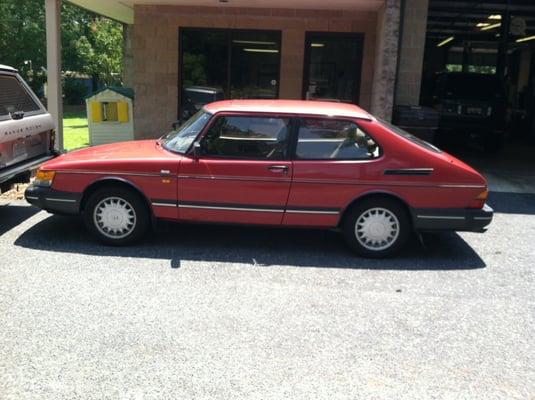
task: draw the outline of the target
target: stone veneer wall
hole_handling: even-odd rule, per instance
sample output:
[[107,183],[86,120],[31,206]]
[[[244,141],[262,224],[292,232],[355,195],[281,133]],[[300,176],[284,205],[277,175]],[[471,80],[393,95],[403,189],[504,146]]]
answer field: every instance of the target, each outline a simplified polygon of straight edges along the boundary
[[125,87],[132,88],[134,87],[134,66],[133,43],[133,25],[123,24],[123,83]]
[[403,26],[401,34],[401,45],[399,57],[398,81],[397,82],[395,103],[402,105],[419,105],[420,97],[424,53],[427,24],[428,6],[428,0],[405,0],[405,5],[403,13]]
[[394,93],[396,81],[399,40],[400,0],[386,0],[382,8],[379,12],[379,20],[377,24],[377,36],[375,66],[375,76],[373,82],[371,105],[372,114],[391,121],[394,98]]
[[166,131],[177,118],[179,65],[178,32],[179,27],[231,28],[236,29],[269,29],[282,31],[281,71],[279,97],[290,99],[301,99],[302,87],[305,35],[305,31],[361,32],[365,34],[364,42],[360,97],[360,103],[363,108],[369,109],[371,105],[374,65],[376,46],[377,12],[361,12],[313,10],[241,8],[211,7],[197,7],[154,5],[136,5],[134,9],[135,16],[134,35],[135,131],[135,137],[139,139],[156,137]]

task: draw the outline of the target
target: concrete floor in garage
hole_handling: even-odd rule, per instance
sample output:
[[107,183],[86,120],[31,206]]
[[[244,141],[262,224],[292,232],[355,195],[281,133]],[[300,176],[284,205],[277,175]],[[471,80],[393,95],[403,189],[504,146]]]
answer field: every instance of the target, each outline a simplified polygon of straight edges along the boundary
[[497,192],[522,193],[535,193],[535,145],[528,145],[513,142],[505,145],[502,151],[496,154],[486,154],[478,149],[455,148],[447,150],[478,170],[484,174],[488,181],[490,191]]

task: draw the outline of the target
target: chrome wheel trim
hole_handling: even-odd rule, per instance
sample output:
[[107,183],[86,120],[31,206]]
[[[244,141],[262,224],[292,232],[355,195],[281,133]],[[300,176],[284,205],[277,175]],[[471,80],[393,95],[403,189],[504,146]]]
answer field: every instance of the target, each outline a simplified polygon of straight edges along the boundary
[[400,228],[399,221],[395,214],[385,208],[378,207],[365,210],[357,219],[355,226],[355,235],[358,242],[365,248],[372,251],[379,251],[387,249],[393,245],[399,236],[400,232]]
[[106,197],[100,201],[94,209],[93,216],[94,225],[101,234],[110,239],[121,239],[126,237],[132,233],[136,226],[137,218],[135,211],[131,204],[124,199],[119,197]]

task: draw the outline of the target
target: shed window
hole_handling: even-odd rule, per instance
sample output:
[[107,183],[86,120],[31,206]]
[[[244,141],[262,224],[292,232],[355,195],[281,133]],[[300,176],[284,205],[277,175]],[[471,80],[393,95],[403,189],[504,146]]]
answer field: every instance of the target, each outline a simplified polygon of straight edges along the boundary
[[102,113],[103,121],[113,122],[117,122],[118,120],[118,111],[117,102],[103,102],[102,105]]
[[125,123],[129,121],[129,110],[128,103],[123,101],[113,102],[100,102],[96,101],[91,103],[91,107],[92,121],[97,123],[104,122],[118,122]]

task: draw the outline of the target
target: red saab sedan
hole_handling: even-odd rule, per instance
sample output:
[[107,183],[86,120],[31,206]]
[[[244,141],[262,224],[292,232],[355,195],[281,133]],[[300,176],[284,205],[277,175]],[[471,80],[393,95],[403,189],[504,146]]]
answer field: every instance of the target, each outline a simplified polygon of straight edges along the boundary
[[478,172],[452,156],[353,105],[329,102],[272,100],[218,101],[206,106],[180,127],[158,140],[134,141],[100,146],[71,152],[43,164],[25,195],[29,202],[52,213],[81,214],[91,232],[105,243],[119,245],[128,244],[142,237],[154,221],[161,219],[178,221],[247,224],[292,227],[339,228],[350,247],[362,255],[376,257],[387,256],[401,248],[411,232],[445,230],[472,231],[482,232],[492,219],[494,211],[485,204],[488,193],[486,181]]

